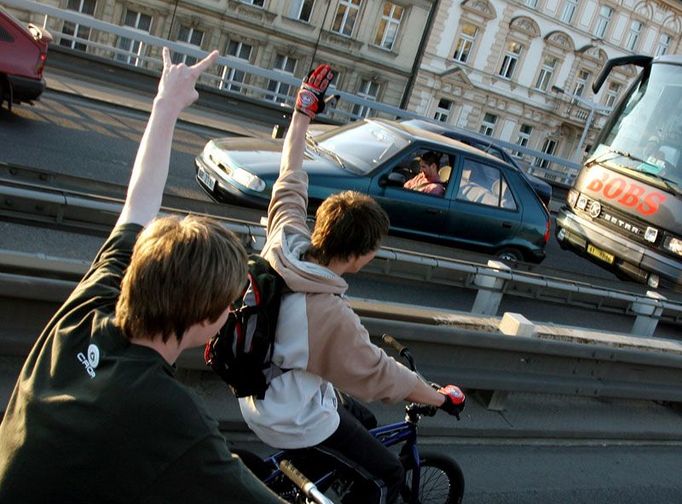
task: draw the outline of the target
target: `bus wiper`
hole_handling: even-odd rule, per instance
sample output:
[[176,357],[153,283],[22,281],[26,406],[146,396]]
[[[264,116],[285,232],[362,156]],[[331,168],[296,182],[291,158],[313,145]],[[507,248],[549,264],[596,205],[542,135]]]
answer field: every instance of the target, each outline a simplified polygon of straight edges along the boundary
[[657,174],[648,172],[640,172],[652,177],[660,181],[670,190],[674,193],[678,195],[682,194],[682,191],[678,183],[672,180]]
[[[592,159],[586,166],[590,167],[598,163],[602,163],[610,161],[620,157],[624,157],[633,161],[648,165],[652,164],[628,152],[609,148],[605,153],[597,158]],[[680,186],[674,181],[652,172],[624,166],[620,167],[632,173],[642,174],[655,179],[663,183],[671,191],[676,194],[680,194],[681,192]],[[607,158],[608,154],[613,154],[612,157]]]
[[[608,148],[606,152],[598,157],[591,160],[586,164],[587,168],[593,166],[594,164],[606,162],[613,160],[620,157],[624,157],[633,161],[643,163],[647,163],[644,160],[626,151],[617,150],[617,149]],[[612,157],[606,157],[612,154]]]

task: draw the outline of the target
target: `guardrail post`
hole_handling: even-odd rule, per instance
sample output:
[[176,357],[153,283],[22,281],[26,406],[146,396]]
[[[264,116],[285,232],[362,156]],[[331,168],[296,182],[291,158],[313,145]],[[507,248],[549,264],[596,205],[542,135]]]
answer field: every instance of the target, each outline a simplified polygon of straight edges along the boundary
[[[498,326],[499,331],[506,335],[513,336],[532,337],[537,336],[537,331],[535,325],[521,314],[515,313],[505,312]],[[493,411],[504,411],[506,408],[507,398],[510,392],[506,391],[495,390],[491,391],[477,391],[477,396],[487,409]]]
[[[501,278],[483,272],[475,274],[473,284],[479,288],[471,311],[473,313],[484,315],[496,315],[503,295],[502,290],[504,286],[505,280]],[[502,271],[510,271],[510,268],[505,264],[499,261],[489,260],[487,264],[490,267]]]
[[668,299],[655,291],[647,291],[646,298],[641,298],[631,304],[631,311],[637,315],[630,334],[641,336],[653,336],[663,309],[661,302]]

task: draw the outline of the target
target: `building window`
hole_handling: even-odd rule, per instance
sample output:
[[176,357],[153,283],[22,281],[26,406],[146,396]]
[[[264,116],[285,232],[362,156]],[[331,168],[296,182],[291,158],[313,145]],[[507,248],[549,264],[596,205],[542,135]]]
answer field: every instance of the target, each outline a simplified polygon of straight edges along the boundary
[[339,4],[335,15],[332,27],[332,31],[336,32],[345,36],[351,36],[357,18],[359,13],[361,2],[363,0],[339,0]]
[[[284,103],[287,101],[292,85],[275,80],[270,80],[267,89],[273,93],[266,94],[266,99],[280,103]],[[296,68],[297,60],[287,55],[277,54],[273,68],[273,69],[284,73],[293,75]]]
[[464,63],[466,63],[469,59],[478,30],[476,26],[470,23],[463,23],[460,35],[457,43],[453,57],[454,60]]
[[[89,40],[90,32],[90,28],[76,23],[65,21],[62,30],[62,34],[82,40]],[[87,15],[93,16],[96,8],[96,0],[68,0],[67,9],[72,10]],[[72,39],[61,38],[60,45],[82,51],[86,51],[87,47],[85,43]]]
[[479,132],[480,133],[487,136],[493,136],[496,122],[497,120],[497,116],[490,113],[486,113],[480,127]]
[[[522,124],[519,129],[518,135],[517,137],[516,144],[526,148],[528,145],[533,128],[532,126],[526,124]],[[511,154],[517,157],[522,157],[523,153],[516,151]]]
[[[379,90],[379,84],[373,80],[363,79],[357,92],[357,96],[364,99],[372,101],[376,101]],[[369,107],[364,105],[356,104],[353,108],[352,112],[355,117],[362,118],[367,117],[370,111]]]
[[597,21],[594,32],[595,36],[599,38],[604,38],[611,18],[613,13],[613,8],[606,6],[602,6],[600,9]]
[[537,79],[535,87],[539,90],[546,91],[549,84],[551,80],[557,62],[557,58],[546,56]]
[[438,103],[434,116],[435,120],[443,122],[448,122],[449,116],[451,112],[452,106],[452,101],[444,98],[441,98]]
[[[200,48],[203,40],[204,32],[195,28],[182,25],[181,24],[176,41],[190,46],[194,46]],[[184,63],[189,66],[194,64],[198,61],[196,57],[181,53],[173,53],[172,60],[174,64]]]
[[591,73],[583,69],[578,72],[576,79],[576,83],[574,89],[573,94],[577,96],[582,97],[584,92],[588,85],[589,81],[591,77]]
[[659,38],[655,53],[655,57],[661,56],[667,54],[672,40],[671,36],[665,33],[662,33]]
[[293,0],[291,6],[289,14],[291,18],[306,22],[309,22],[311,17],[312,11],[314,4],[314,0]]
[[521,44],[510,40],[507,45],[499,75],[507,79],[511,79],[512,78],[522,50]]
[[[546,154],[550,155],[554,155],[557,145],[557,141],[549,138],[544,141],[541,151]],[[541,168],[546,169],[550,167],[551,163],[550,161],[537,157],[535,160],[534,165]]]
[[613,107],[618,97],[621,88],[621,84],[613,82],[610,82],[607,90],[604,104],[608,107]]
[[383,9],[383,13],[377,31],[374,42],[374,44],[385,49],[390,50],[392,49],[395,42],[404,10],[405,9],[390,2],[384,2]]
[[[231,91],[238,92],[242,92],[243,88],[237,84],[244,83],[245,75],[244,71],[235,69],[228,66],[224,66],[221,72],[222,88]],[[243,42],[229,41],[227,45],[226,52],[229,55],[249,62],[252,50],[252,46]]]
[[632,21],[630,27],[626,44],[626,48],[631,51],[634,51],[636,47],[644,24],[639,21]]
[[241,2],[247,4],[259,7],[263,7],[264,5],[264,1],[266,0],[241,0]]
[[532,8],[536,8],[538,3],[538,0],[524,0],[524,2],[528,7]]
[[572,21],[578,6],[578,0],[566,0],[562,13],[561,17],[561,21],[565,23],[570,24]]
[[[116,60],[122,62],[138,66],[143,62],[141,58],[143,51],[144,45],[141,41],[123,37],[119,37],[116,44],[117,48],[129,54],[116,53]],[[146,33],[150,32],[152,20],[151,16],[127,9],[123,25],[140,31]]]

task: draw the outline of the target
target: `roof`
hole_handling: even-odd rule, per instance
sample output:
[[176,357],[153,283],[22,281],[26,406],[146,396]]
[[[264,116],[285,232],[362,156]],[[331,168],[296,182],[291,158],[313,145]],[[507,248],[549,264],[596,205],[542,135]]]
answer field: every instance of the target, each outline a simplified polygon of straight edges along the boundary
[[493,161],[498,164],[506,164],[497,157],[471,146],[454,139],[444,136],[440,133],[429,131],[425,129],[406,125],[398,121],[385,119],[368,119],[368,121],[379,123],[385,126],[398,131],[404,135],[408,135],[416,139],[442,145],[460,150]]

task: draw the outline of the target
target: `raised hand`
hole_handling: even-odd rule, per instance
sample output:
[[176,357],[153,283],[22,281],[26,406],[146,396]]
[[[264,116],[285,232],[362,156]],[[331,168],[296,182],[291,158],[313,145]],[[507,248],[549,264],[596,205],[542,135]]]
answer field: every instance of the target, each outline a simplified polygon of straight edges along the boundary
[[297,95],[296,103],[295,107],[297,111],[303,113],[312,119],[318,114],[323,112],[325,107],[325,101],[324,96],[327,89],[334,77],[334,74],[329,64],[321,64],[315,69],[305,78]]
[[219,54],[217,50],[213,51],[204,58],[192,66],[188,66],[183,63],[177,64],[173,64],[171,58],[169,48],[163,47],[162,53],[164,66],[158,88],[157,96],[157,100],[163,100],[172,103],[178,113],[191,104],[197,99],[199,95],[195,88],[196,81],[203,72],[214,63]]

